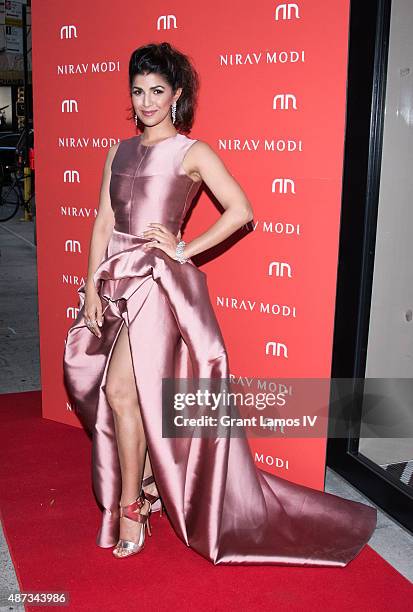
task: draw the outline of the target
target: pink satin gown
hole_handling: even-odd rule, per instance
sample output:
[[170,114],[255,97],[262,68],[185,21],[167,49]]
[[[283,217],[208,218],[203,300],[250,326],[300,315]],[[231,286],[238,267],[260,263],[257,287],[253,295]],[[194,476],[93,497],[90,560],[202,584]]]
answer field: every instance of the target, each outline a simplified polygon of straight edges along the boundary
[[153,473],[171,524],[181,540],[214,564],[264,564],[310,566],[344,566],[360,552],[375,528],[377,511],[372,507],[292,483],[256,468],[246,438],[162,438],[162,377],[229,378],[228,358],[222,335],[210,301],[205,274],[190,261],[182,265],[158,249],[144,250],[142,233],[150,222],[161,222],[176,235],[192,200],[201,186],[183,171],[182,160],[195,140],[180,133],[149,146],[143,145],[139,135],[121,141],[112,163],[110,193],[115,219],[115,226],[104,257],[94,276],[103,307],[104,321],[100,340],[84,324],[84,285],[78,289],[80,311],[65,340],[64,369],[66,387],[82,423],[92,438],[93,488],[103,513],[96,545],[103,547],[115,546],[119,535],[119,502],[121,491],[121,477],[112,412],[105,395],[107,366],[117,337],[124,323],[128,328],[135,378]]

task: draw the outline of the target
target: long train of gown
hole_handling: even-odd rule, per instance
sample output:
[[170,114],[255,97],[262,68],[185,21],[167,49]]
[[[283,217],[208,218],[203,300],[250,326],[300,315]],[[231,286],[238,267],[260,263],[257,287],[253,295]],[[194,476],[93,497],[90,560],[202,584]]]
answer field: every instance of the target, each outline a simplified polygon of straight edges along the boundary
[[173,529],[183,542],[215,564],[261,564],[315,566],[344,566],[360,552],[375,528],[377,516],[375,508],[287,481],[256,468],[246,437],[199,438],[162,438],[162,378],[229,379],[229,365],[225,344],[211,304],[205,274],[190,261],[183,266],[158,249],[144,250],[141,245],[147,240],[140,235],[150,221],[162,222],[176,235],[191,201],[200,186],[184,173],[181,163],[186,152],[195,141],[180,133],[150,146],[142,145],[139,136],[121,141],[113,161],[110,192],[116,222],[105,256],[93,276],[103,305],[104,319],[100,340],[84,325],[84,284],[78,290],[81,310],[66,336],[63,365],[66,386],[83,426],[92,436],[92,476],[95,495],[104,512],[96,543],[102,547],[115,546],[119,535],[119,502],[121,491],[121,476],[112,411],[105,395],[106,373],[115,342],[123,325],[127,326],[137,390],[153,473]]

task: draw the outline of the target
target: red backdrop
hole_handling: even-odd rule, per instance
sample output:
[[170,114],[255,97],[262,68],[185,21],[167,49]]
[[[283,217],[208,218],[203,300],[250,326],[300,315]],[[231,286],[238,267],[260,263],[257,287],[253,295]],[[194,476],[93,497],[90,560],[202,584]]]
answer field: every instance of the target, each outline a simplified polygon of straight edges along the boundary
[[[130,0],[101,2],[33,0],[33,66],[38,242],[39,305],[43,407],[43,417],[79,426],[63,387],[62,360],[65,333],[78,311],[78,289],[86,273],[89,240],[97,207],[103,163],[109,146],[134,134],[134,126],[127,118],[129,99],[127,70],[130,54],[138,45],[167,40],[191,57],[201,77],[199,110],[190,137],[204,140],[214,148],[248,195],[254,210],[253,231],[201,267],[207,274],[210,294],[228,348],[231,374],[235,378],[328,377],[330,373],[339,231],[345,111],[349,0],[303,0],[292,4],[263,0],[255,4],[212,0],[204,4],[175,0],[169,14],[164,14],[164,3],[157,0],[145,4]],[[323,488],[326,438],[294,439],[251,439],[251,447],[258,466],[297,482]],[[220,214],[205,191],[196,205],[184,235],[187,241],[206,229]],[[309,397],[308,415],[313,410]]]

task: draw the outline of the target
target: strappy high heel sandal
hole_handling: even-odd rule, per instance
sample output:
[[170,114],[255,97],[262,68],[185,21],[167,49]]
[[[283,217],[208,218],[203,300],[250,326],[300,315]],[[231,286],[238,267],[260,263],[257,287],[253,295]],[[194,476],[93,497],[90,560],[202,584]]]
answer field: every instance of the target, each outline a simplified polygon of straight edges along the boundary
[[[159,495],[155,496],[144,491],[143,492],[144,496],[151,504],[151,508],[153,512],[159,511],[162,517],[164,506],[162,500]],[[143,479],[142,483],[142,487],[145,487],[155,482],[153,475],[150,475]]]
[[[129,540],[120,539],[112,553],[117,559],[128,557],[141,551],[144,547],[146,532],[146,528],[151,537],[150,515],[151,513],[151,503],[149,499],[149,508],[147,514],[141,514],[140,511],[145,504],[145,496],[142,492],[135,501],[126,506],[120,506],[120,517],[125,517],[142,524],[138,541],[137,543]],[[117,554],[117,551],[127,551],[127,554]]]

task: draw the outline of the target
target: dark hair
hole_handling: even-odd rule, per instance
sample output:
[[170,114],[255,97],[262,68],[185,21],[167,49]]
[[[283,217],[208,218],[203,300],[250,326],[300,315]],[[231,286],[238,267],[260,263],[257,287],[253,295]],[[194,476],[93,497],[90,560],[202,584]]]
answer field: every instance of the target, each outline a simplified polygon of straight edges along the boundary
[[[174,124],[177,130],[187,133],[191,130],[195,114],[199,85],[199,77],[194,67],[188,57],[166,42],[160,44],[152,43],[139,47],[132,53],[129,63],[129,87],[131,92],[133,80],[136,74],[158,73],[164,77],[175,93],[178,88],[182,86],[182,92],[176,104],[176,118]],[[131,119],[134,120],[134,110],[131,104]],[[138,127],[142,129],[140,125],[138,120]]]

